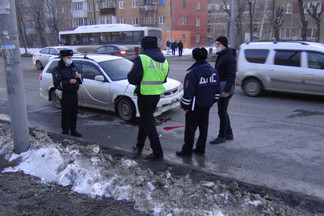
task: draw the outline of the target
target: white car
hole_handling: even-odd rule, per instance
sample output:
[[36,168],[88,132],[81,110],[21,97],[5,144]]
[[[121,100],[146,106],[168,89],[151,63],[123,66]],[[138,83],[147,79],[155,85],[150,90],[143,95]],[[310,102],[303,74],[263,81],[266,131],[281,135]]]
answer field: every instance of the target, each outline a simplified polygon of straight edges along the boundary
[[[137,96],[134,95],[135,86],[130,84],[127,79],[127,75],[133,64],[132,62],[124,58],[115,56],[95,54],[90,54],[84,57],[73,57],[73,62],[78,68],[83,78],[83,82],[80,86],[78,94],[79,98],[79,106],[94,108],[109,111],[113,111],[119,114],[120,118],[126,121],[132,121],[134,118],[139,116],[137,104]],[[161,97],[156,109],[154,115],[157,116],[169,110],[180,106],[180,102],[183,94],[183,89],[182,85],[179,81],[169,78],[168,78],[166,83],[163,84],[165,88],[165,93],[160,96]],[[55,107],[60,108],[61,91],[54,88],[52,78],[52,70],[58,65],[59,58],[52,58],[40,75],[40,95],[46,99],[52,102]]]
[[297,93],[319,95],[324,95],[324,45],[319,43],[301,41],[301,42],[296,41],[294,42],[255,42],[243,44],[240,47],[237,62],[236,84],[241,86],[247,96],[259,96],[263,90],[270,91],[292,92]]
[[[70,49],[71,49],[70,47],[58,46],[52,46],[50,47],[45,47],[39,50],[32,55],[33,64],[35,65],[38,70],[40,70],[44,68],[51,58],[56,57],[58,57],[61,50]],[[77,55],[81,55],[83,54],[79,52],[73,49],[72,49],[74,54]]]

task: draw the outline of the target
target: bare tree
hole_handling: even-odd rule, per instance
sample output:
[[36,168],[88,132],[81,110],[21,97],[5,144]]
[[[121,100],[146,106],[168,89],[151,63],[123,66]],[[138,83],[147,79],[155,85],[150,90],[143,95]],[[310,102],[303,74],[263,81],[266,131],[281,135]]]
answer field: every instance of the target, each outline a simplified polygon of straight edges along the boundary
[[318,7],[322,5],[320,4],[318,4],[314,3],[316,4],[311,3],[309,9],[307,11],[308,13],[315,22],[317,27],[316,41],[319,42],[320,40],[320,29],[321,19],[320,19],[323,12],[323,6],[321,7],[319,11],[318,12]]
[[298,3],[300,15],[300,19],[302,24],[301,33],[302,40],[306,41],[307,39],[307,30],[308,22],[305,17],[303,2],[303,0],[298,0]]
[[227,35],[225,36],[229,37],[230,33],[231,19],[231,11],[228,6],[228,2],[227,4],[226,0],[223,0],[224,6],[224,11],[226,12],[227,16],[222,18],[224,19],[223,20],[227,22]]
[[48,13],[49,19],[48,21],[48,25],[53,32],[55,32],[55,34],[54,38],[55,42],[54,41],[52,42],[58,44],[59,42],[58,36],[59,32],[58,23],[59,23],[58,12],[57,12],[58,10],[59,0],[45,0],[44,2]]
[[253,41],[253,21],[255,13],[254,14],[255,10],[255,0],[248,0],[249,10],[249,21],[250,37],[250,41]]
[[17,20],[17,24],[19,33],[19,37],[24,47],[25,51],[26,54],[27,52],[28,44],[28,40],[27,36],[25,23],[23,18],[24,16],[24,7],[22,3],[22,1],[16,0],[15,2],[16,8]]
[[35,24],[35,29],[40,41],[41,46],[43,47],[47,46],[47,41],[46,41],[44,33],[45,33],[45,13],[44,15],[45,10],[44,5],[44,1],[42,0],[25,0],[28,6],[29,16],[32,17],[33,20]]
[[236,2],[237,8],[236,6],[237,11],[235,19],[236,35],[235,46],[233,47],[240,47],[238,46],[244,42],[244,33],[242,25],[243,19],[243,14],[246,9],[246,0],[236,0]]
[[283,18],[284,10],[283,6],[279,6],[277,7],[275,6],[274,8],[275,12],[273,28],[274,29],[274,33],[276,41],[279,41],[280,39],[280,29],[283,23]]

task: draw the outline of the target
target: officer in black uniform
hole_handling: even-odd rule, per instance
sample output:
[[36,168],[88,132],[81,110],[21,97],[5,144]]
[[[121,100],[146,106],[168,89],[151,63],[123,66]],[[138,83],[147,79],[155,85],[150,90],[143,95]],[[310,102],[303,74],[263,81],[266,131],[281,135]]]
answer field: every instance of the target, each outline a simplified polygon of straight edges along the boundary
[[77,73],[78,69],[72,62],[73,51],[69,49],[66,50],[61,50],[60,53],[61,58],[57,65],[52,72],[53,80],[54,87],[62,91],[61,108],[62,113],[61,114],[61,122],[62,134],[70,135],[78,137],[82,136],[76,129],[77,116],[78,98],[78,94],[79,86],[82,82],[81,78],[81,74]]
[[[184,144],[181,151],[176,152],[177,156],[182,156],[191,155],[192,153],[203,154],[205,153],[205,148],[208,131],[209,113],[211,106],[219,99],[220,93],[220,80],[217,71],[206,61],[208,53],[206,49],[202,47],[203,48],[195,48],[192,52],[193,58],[195,59],[195,63],[190,67],[184,81],[184,94],[181,101],[181,107],[186,111],[185,120],[185,125]],[[196,144],[196,148],[193,149],[196,128],[199,127],[199,137]]]

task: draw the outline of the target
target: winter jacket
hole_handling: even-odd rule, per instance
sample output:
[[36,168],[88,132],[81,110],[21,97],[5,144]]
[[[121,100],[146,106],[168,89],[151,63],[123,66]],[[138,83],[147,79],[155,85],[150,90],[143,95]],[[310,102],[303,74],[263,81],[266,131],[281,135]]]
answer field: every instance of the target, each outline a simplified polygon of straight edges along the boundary
[[[70,94],[75,93],[79,90],[79,86],[82,82],[79,78],[75,78],[77,70],[79,69],[72,63],[70,66],[66,66],[65,62],[61,59],[58,63],[58,66],[55,67],[52,72],[53,80],[53,84],[55,88],[62,90],[63,95],[64,94]],[[70,79],[75,79],[78,81],[74,84],[70,84]]]
[[194,110],[195,107],[204,108],[209,108],[219,99],[220,95],[220,82],[218,74],[216,70],[206,61],[202,60],[195,63],[188,69],[189,71],[186,76],[184,82],[184,94],[181,101],[181,107],[186,110]]
[[183,43],[181,42],[180,41],[177,45],[179,49],[183,49]]
[[229,93],[230,92],[232,87],[235,86],[236,70],[236,61],[235,56],[236,58],[236,52],[235,50],[230,48],[226,48],[219,53],[217,59],[216,58],[215,68],[217,71],[219,75],[220,81],[226,81],[226,84],[224,88],[224,91]]
[[[128,74],[127,77],[130,84],[136,85],[135,93],[137,94],[141,93],[139,92],[140,88],[140,84],[142,80],[143,76],[143,66],[140,58],[139,56],[135,58],[132,69],[131,70]],[[151,48],[153,49],[148,49],[144,50],[141,54],[147,55],[155,61],[163,63],[166,60],[163,54],[159,48]],[[164,84],[167,80],[167,77],[164,81]],[[169,69],[168,67],[168,71],[169,73]]]

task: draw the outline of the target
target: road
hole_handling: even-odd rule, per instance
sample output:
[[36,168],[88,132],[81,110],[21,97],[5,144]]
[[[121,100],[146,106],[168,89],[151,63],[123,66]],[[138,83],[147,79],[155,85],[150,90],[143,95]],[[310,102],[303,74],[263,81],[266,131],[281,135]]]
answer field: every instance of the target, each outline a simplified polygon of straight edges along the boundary
[[[175,151],[179,150],[183,144],[184,122],[184,112],[178,108],[163,114],[159,117],[160,123],[157,127],[165,154],[166,160],[195,167],[228,178],[274,189],[287,192],[291,191],[300,194],[306,194],[324,201],[324,125],[324,109],[323,97],[275,93],[267,93],[260,97],[255,98],[245,96],[241,89],[237,88],[236,93],[229,104],[229,112],[234,133],[234,140],[216,146],[207,144],[205,156],[195,156],[184,158],[175,157]],[[136,141],[137,131],[137,125],[124,122],[113,113],[109,113],[92,109],[80,108],[78,118],[78,129],[83,135],[83,140],[92,143],[114,148],[119,148],[129,151]],[[29,126],[34,128],[56,133],[60,133],[60,111],[56,109],[39,95],[39,71],[35,69],[30,58],[22,58],[25,94]],[[0,62],[0,120],[9,120],[3,58]],[[169,76],[183,82],[184,75],[192,63],[188,61],[177,61],[175,56],[174,61],[170,60],[171,70]],[[217,106],[211,108],[208,141],[217,137],[218,125]]]

